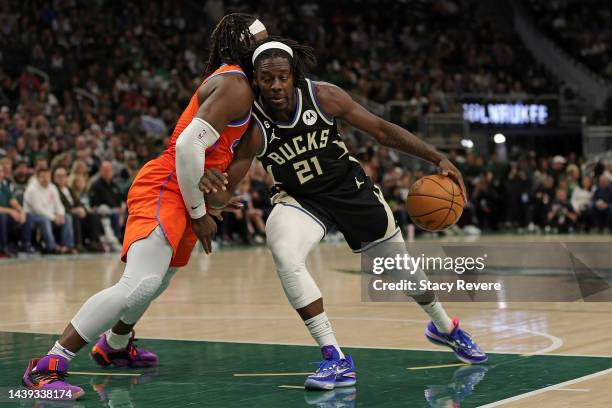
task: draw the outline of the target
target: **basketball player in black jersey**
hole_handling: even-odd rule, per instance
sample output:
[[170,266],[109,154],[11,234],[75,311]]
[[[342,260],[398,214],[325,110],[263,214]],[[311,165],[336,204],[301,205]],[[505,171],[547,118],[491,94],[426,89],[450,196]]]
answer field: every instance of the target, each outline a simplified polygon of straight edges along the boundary
[[[351,357],[342,353],[323,308],[321,292],[305,267],[306,255],[321,241],[332,224],[340,231],[353,251],[358,252],[386,243],[405,244],[391,212],[380,191],[365,174],[359,162],[350,156],[337,130],[337,119],[343,119],[351,125],[375,138],[380,144],[421,158],[438,166],[440,173],[450,176],[464,188],[460,172],[444,155],[406,130],[372,114],[356,102],[343,89],[328,83],[310,81],[303,73],[316,62],[311,48],[289,40],[276,38],[268,40],[257,47],[253,55],[254,79],[257,95],[254,105],[252,124],[236,149],[234,160],[224,175],[210,170],[201,178],[200,189],[207,194],[207,204],[222,207],[229,199],[232,191],[247,172],[255,156],[259,159],[268,173],[274,177],[276,194],[272,198],[274,206],[266,225],[267,240],[283,287],[288,298],[321,348],[324,359],[315,374],[309,376],[304,386],[308,389],[329,389],[356,384],[355,367]],[[487,357],[465,331],[459,328],[457,319],[451,320],[430,290],[413,297],[431,318],[426,330],[426,337],[434,343],[450,347],[461,360],[470,363],[483,363]]]

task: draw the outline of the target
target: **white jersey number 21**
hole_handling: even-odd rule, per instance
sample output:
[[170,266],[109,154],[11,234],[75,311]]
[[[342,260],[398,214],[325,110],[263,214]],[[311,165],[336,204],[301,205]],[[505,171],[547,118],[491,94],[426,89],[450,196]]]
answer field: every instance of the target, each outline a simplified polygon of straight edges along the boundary
[[301,184],[303,184],[315,177],[314,176],[309,162],[312,162],[316,175],[322,175],[323,173],[322,169],[317,158],[318,157],[313,157],[308,160],[304,160],[294,163],[294,168],[296,171],[299,180]]

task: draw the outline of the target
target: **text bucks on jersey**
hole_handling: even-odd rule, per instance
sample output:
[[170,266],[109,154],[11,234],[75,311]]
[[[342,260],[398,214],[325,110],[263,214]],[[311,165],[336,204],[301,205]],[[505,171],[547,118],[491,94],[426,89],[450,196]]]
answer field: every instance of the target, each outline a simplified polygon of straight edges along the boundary
[[350,156],[347,149],[338,132],[335,119],[326,118],[322,113],[316,101],[316,96],[312,81],[307,79],[296,90],[296,108],[294,117],[290,123],[274,122],[263,109],[260,101],[255,102],[253,115],[264,136],[264,147],[262,153],[258,156],[267,172],[272,175],[277,185],[292,195],[299,195],[331,192],[353,174],[355,170],[361,169],[359,162]]

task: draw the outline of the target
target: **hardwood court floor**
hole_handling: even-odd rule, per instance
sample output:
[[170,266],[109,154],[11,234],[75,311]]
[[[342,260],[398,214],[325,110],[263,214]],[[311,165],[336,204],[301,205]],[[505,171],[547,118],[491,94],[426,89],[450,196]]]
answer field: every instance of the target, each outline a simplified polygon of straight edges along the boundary
[[[123,377],[74,376],[74,382],[87,384],[85,400],[74,406],[103,406],[91,385],[109,383],[114,394],[129,398],[133,406],[182,406],[189,402],[199,406],[440,406],[453,401],[463,406],[558,407],[612,407],[612,318],[612,303],[447,303],[449,313],[457,316],[485,350],[494,354],[484,369],[451,365],[458,363],[451,354],[428,343],[422,335],[427,318],[414,303],[360,303],[360,275],[344,272],[360,268],[360,259],[344,245],[321,245],[310,255],[308,265],[323,292],[327,310],[341,345],[354,348],[360,378],[355,390],[329,395],[314,395],[292,388],[278,388],[278,385],[299,386],[305,375],[272,377],[232,377],[237,373],[284,373],[312,371],[319,352],[313,347],[291,347],[282,345],[312,345],[312,341],[295,312],[289,306],[275,274],[271,257],[266,248],[218,250],[213,256],[197,255],[174,279],[169,289],[153,304],[137,328],[138,337],[153,339],[140,341],[159,352],[162,362],[157,374],[143,373],[143,383]],[[88,296],[116,282],[123,269],[117,255],[27,259],[0,263],[0,331],[58,334]],[[0,387],[16,386],[28,357],[48,350],[55,336],[4,334],[0,334]],[[174,382],[185,388],[184,404],[161,397],[152,399],[150,391]],[[83,355],[76,359],[72,370],[100,371]],[[505,236],[483,238],[483,241],[522,241],[516,237]],[[609,237],[575,236],[572,240],[609,240]],[[207,341],[179,343],[167,339]],[[430,367],[418,370],[406,370],[410,367]],[[555,236],[543,238],[569,240]],[[524,357],[533,354],[551,355]]]

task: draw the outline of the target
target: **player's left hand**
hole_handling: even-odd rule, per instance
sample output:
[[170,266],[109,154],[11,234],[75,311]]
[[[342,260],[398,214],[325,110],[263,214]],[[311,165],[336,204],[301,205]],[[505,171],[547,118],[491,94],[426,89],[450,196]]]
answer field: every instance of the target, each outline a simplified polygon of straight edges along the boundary
[[205,214],[204,216],[198,219],[191,219],[191,226],[193,231],[202,244],[206,254],[210,254],[212,251],[212,241],[217,231],[217,224],[209,214]]
[[223,221],[222,212],[230,212],[230,211],[242,209],[244,205],[240,196],[233,196],[224,207],[217,209],[210,209],[208,213],[212,216],[216,217],[219,221]]
[[225,191],[228,183],[227,173],[223,173],[218,170],[214,168],[209,168],[211,169],[206,169],[204,173],[199,182],[199,189],[206,194],[211,193],[215,193],[219,191]]
[[454,181],[460,186],[461,190],[461,195],[464,201],[464,205],[467,204],[467,198],[465,185],[462,176],[460,172],[452,162],[446,158],[443,158],[438,164],[438,173],[442,175],[450,177]]

